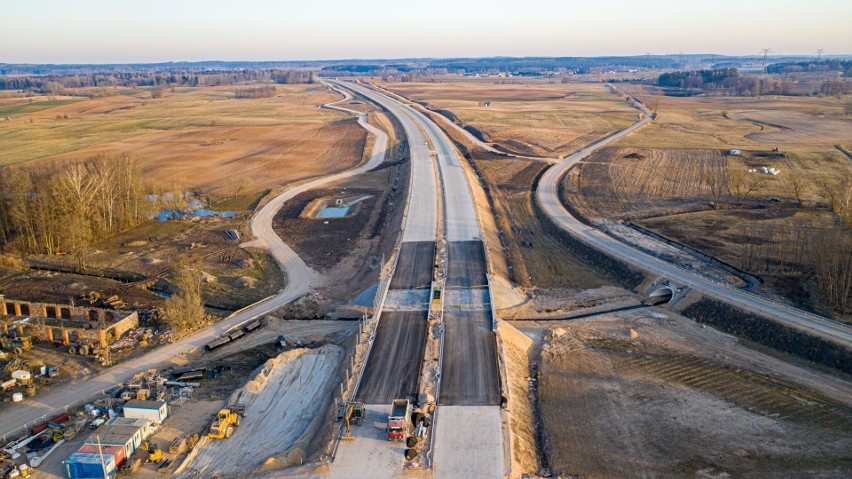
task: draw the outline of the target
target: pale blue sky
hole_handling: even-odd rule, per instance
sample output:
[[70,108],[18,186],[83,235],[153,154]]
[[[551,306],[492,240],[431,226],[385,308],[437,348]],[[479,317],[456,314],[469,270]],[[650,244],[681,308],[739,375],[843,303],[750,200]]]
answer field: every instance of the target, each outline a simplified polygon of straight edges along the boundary
[[774,54],[811,54],[819,47],[832,54],[852,54],[852,1],[848,0],[601,0],[587,1],[565,0],[351,0],[238,0],[0,0],[0,63],[108,63],[217,60],[272,60],[473,56],[579,56],[690,53],[757,54],[761,48],[772,48]]

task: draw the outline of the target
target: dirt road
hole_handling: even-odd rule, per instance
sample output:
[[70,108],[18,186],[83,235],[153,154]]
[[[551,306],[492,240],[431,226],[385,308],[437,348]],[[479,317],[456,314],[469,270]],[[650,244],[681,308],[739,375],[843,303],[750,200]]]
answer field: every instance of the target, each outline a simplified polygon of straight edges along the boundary
[[565,208],[559,197],[559,182],[566,172],[580,161],[599,149],[631,133],[652,120],[652,112],[641,103],[632,100],[633,104],[644,113],[643,118],[627,128],[601,140],[566,158],[561,162],[547,170],[541,178],[536,194],[536,199],[545,213],[561,228],[580,240],[606,253],[641,269],[652,272],[691,287],[712,297],[759,315],[771,317],[792,326],[847,345],[852,343],[852,330],[848,327],[811,313],[805,312],[734,288],[681,268],[674,264],[663,261],[615,239],[600,230],[582,223]]

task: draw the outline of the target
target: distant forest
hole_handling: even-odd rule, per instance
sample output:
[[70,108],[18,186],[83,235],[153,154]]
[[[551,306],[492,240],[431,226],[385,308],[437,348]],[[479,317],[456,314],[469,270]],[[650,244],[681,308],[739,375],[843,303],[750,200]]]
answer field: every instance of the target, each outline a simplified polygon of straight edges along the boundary
[[[794,83],[789,79],[782,77],[770,77],[750,75],[740,75],[736,68],[721,68],[723,69],[688,71],[681,71],[666,73],[659,76],[657,83],[659,87],[683,89],[730,95],[747,96],[772,95],[785,95],[802,94],[794,89]],[[824,81],[810,94],[827,96],[840,95],[852,93],[852,82],[840,79]]]
[[778,63],[767,66],[767,72],[777,74],[788,73],[811,72],[825,72],[836,71],[843,72],[843,77],[852,77],[852,61],[836,59],[828,59],[820,61],[809,60],[811,61]]
[[105,73],[36,75],[22,76],[0,76],[0,90],[21,90],[29,92],[45,94],[60,94],[64,89],[92,87],[98,88],[111,87],[133,87],[210,86],[233,85],[255,82],[273,82],[281,84],[301,84],[314,82],[313,72],[308,70],[254,69],[245,70],[198,72],[119,72]]

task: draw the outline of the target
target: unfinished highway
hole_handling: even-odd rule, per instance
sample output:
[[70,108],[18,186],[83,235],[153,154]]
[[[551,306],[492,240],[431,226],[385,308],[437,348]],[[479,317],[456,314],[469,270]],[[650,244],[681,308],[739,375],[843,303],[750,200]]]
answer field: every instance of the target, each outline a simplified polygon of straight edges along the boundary
[[[412,146],[412,187],[397,265],[379,320],[377,335],[362,377],[357,398],[368,404],[386,404],[395,397],[407,397],[416,392],[416,377],[422,360],[430,287],[422,288],[427,274],[431,282],[435,251],[425,244],[430,240],[435,245],[438,217],[425,210],[437,206],[438,191],[435,179],[435,166],[440,177],[445,239],[447,243],[447,272],[445,292],[443,364],[435,427],[434,477],[458,477],[463,469],[478,477],[503,477],[503,456],[496,347],[485,254],[472,194],[460,158],[448,137],[433,123],[419,112],[377,91],[355,84],[337,82],[342,86],[383,107],[400,121]],[[340,448],[331,477],[398,477],[402,461],[385,460],[365,461],[363,456],[386,458],[392,445],[383,445],[366,433]],[[477,435],[452,433],[460,430],[493,431],[491,439],[483,442]],[[432,194],[427,198],[427,186]],[[361,472],[352,475],[354,468]]]

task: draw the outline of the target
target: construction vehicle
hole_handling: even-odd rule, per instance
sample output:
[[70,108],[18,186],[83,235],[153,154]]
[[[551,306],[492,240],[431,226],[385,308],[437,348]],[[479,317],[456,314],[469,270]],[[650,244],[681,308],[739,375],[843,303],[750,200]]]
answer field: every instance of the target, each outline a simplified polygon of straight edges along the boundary
[[71,355],[77,354],[85,356],[90,354],[95,355],[102,355],[108,353],[108,348],[100,347],[94,340],[86,338],[80,338],[77,342],[69,344],[68,351]]
[[387,436],[388,440],[405,441],[411,430],[411,405],[409,399],[395,399],[392,403],[392,407],[391,412],[388,418],[387,429]]
[[27,336],[21,337],[4,337],[2,340],[2,349],[13,352],[14,354],[19,355],[26,351],[30,350],[32,347],[32,342],[31,337]]
[[350,440],[354,439],[351,433],[350,427],[352,423],[359,426],[361,425],[366,415],[366,410],[363,402],[343,403],[343,418],[346,428],[345,433],[342,437],[343,440]]
[[211,424],[208,438],[219,439],[228,438],[233,434],[234,428],[240,425],[240,419],[244,414],[244,408],[234,405],[229,408],[223,408],[218,412],[215,421]]
[[162,459],[163,455],[162,450],[155,445],[146,439],[142,443],[143,447],[147,450],[148,455],[147,462],[151,463],[156,462]]
[[287,346],[286,341],[283,335],[279,335],[277,339],[276,338],[275,347],[276,353],[280,353],[283,352],[286,347]]

